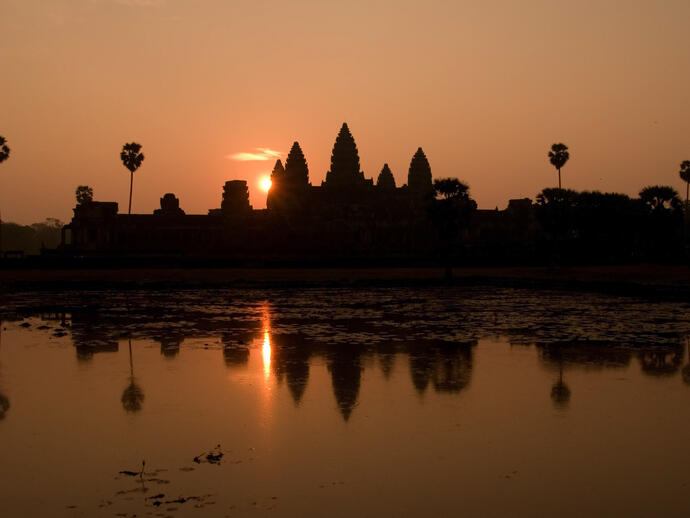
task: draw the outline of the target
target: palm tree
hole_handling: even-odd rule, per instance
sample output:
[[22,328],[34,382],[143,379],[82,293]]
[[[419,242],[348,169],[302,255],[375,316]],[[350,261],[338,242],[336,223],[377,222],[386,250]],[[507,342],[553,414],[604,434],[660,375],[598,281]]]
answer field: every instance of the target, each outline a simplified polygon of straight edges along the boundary
[[[0,137],[0,163],[1,163],[8,159],[10,154],[10,148],[6,144],[6,138],[1,136]],[[0,254],[2,250],[2,242],[1,235],[2,221],[0,215]]]
[[83,205],[92,201],[93,201],[93,190],[90,186],[80,185],[75,190],[76,201],[78,205]]
[[681,163],[680,168],[679,174],[682,180],[686,182],[686,206],[688,206],[690,197],[690,160],[686,160]]
[[140,151],[142,147],[140,144],[133,142],[124,144],[120,156],[124,166],[130,171],[130,190],[129,199],[128,214],[131,214],[132,192],[133,178],[133,174],[141,165],[145,157]]
[[8,159],[10,154],[10,149],[6,144],[6,138],[0,136],[0,163],[1,163]]
[[559,189],[561,189],[561,169],[569,159],[569,155],[568,148],[565,144],[561,143],[554,143],[551,147],[551,149],[548,154],[548,158],[550,159],[550,163],[556,168],[558,172],[559,184]]
[[473,213],[476,209],[476,202],[470,198],[468,186],[456,178],[436,179],[433,184],[433,191],[435,196],[428,208],[431,221],[437,232],[442,244],[442,253],[445,264],[445,279],[450,279],[452,275],[453,252],[463,230],[468,227]]
[[645,187],[640,191],[639,196],[644,205],[653,213],[663,213],[680,209],[682,203],[678,196],[677,190],[669,186],[659,185]]

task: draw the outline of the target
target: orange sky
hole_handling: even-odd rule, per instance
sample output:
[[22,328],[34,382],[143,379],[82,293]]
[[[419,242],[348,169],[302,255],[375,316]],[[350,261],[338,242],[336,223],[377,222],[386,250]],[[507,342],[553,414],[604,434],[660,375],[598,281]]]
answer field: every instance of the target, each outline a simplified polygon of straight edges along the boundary
[[235,161],[228,156],[264,148],[286,154],[294,140],[300,141],[309,164],[311,184],[318,185],[326,176],[333,142],[342,122],[347,121],[358,145],[364,176],[376,178],[384,162],[388,162],[399,185],[405,182],[410,159],[419,145],[425,149],[435,177],[456,176],[470,184],[471,192],[481,208],[505,207],[509,198],[534,197],[544,187],[557,185],[557,175],[545,156],[551,143],[562,140],[571,148],[571,159],[562,172],[564,187],[636,194],[643,185],[662,183],[684,188],[678,176],[679,163],[690,158],[690,2],[686,0],[580,0],[384,1],[94,0],[0,0],[0,101],[0,131],[13,151],[9,160],[0,165],[0,208],[4,220],[28,223],[51,217],[69,220],[77,184],[92,185],[97,200],[116,201],[126,211],[129,177],[118,156],[124,141],[140,142],[147,159],[135,175],[133,212],[152,212],[165,192],[176,192],[186,213],[202,213],[220,205],[222,185],[228,179],[247,179],[254,208],[265,207],[265,195],[258,188],[259,177],[269,172],[274,161]]

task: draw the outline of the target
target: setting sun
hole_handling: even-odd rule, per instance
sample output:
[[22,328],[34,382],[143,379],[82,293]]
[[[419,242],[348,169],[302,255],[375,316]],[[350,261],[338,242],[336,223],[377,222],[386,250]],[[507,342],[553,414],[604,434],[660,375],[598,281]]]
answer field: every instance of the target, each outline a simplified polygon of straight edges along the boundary
[[271,185],[271,179],[268,177],[264,177],[262,178],[261,178],[259,183],[262,190],[266,192],[270,191]]

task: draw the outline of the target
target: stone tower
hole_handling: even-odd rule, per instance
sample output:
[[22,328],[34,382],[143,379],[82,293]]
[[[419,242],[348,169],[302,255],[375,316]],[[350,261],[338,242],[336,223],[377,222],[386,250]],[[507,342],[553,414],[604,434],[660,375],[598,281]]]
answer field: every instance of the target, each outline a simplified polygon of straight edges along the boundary
[[271,182],[271,186],[267,194],[267,209],[273,209],[277,208],[276,200],[282,188],[282,183],[284,175],[284,168],[280,159],[279,158],[276,162],[270,177]]
[[249,194],[246,180],[233,180],[225,182],[223,190],[223,196],[221,204],[221,213],[226,216],[230,216],[245,215],[251,212],[252,208],[249,202]]
[[290,188],[301,187],[307,187],[309,183],[308,176],[308,166],[306,160],[299,144],[297,141],[295,141],[287,157],[283,174],[283,184]]
[[377,182],[377,187],[381,189],[390,190],[394,190],[396,187],[395,180],[389,167],[387,163],[385,163],[378,177]]
[[428,195],[433,191],[431,169],[428,161],[421,147],[420,146],[412,159],[410,164],[408,176],[408,187],[411,193],[418,195]]
[[329,187],[341,188],[356,187],[366,183],[363,173],[360,170],[360,165],[357,147],[353,137],[346,123],[344,122],[334,143],[331,160],[331,166],[326,176],[325,185]]

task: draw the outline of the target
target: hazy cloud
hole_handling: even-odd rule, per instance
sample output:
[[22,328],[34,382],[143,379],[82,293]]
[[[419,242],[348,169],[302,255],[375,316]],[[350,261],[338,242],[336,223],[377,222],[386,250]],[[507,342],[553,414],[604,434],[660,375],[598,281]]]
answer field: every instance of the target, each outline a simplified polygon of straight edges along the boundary
[[283,154],[279,151],[272,150],[268,148],[255,148],[253,152],[240,152],[228,155],[225,158],[238,161],[266,161],[279,158]]

